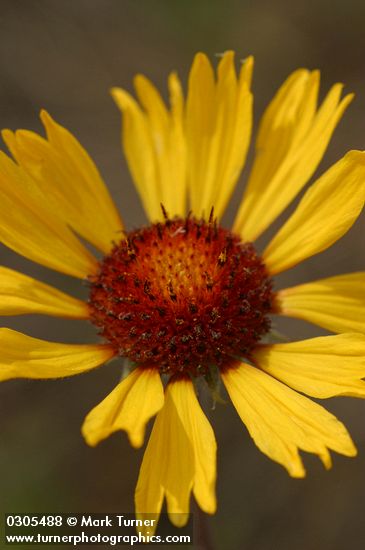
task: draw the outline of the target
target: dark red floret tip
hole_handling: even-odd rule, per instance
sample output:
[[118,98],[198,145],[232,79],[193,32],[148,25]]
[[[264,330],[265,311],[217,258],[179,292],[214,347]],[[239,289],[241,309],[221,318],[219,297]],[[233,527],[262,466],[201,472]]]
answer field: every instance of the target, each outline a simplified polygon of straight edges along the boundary
[[272,283],[261,260],[251,243],[242,243],[238,236],[210,221],[197,220],[189,218],[169,220],[129,232],[126,236],[101,263],[98,276],[91,281],[90,300],[91,321],[100,329],[100,334],[115,347],[117,353],[142,366],[155,367],[165,373],[206,374],[212,364],[224,369],[238,358],[250,358],[251,351],[270,327],[268,315],[272,309]]

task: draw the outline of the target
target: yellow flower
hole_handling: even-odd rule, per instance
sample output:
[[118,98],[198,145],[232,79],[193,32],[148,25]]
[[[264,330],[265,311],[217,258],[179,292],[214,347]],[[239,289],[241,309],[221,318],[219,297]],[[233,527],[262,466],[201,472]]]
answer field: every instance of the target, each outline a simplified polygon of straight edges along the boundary
[[[126,431],[133,447],[142,447],[146,423],[157,414],[141,467],[135,495],[137,516],[152,513],[158,518],[165,497],[172,522],[181,527],[186,521],[191,493],[205,513],[215,512],[216,444],[212,429],[197,400],[195,381],[200,378],[212,387],[220,376],[237,411],[259,449],[286,469],[293,478],[306,475],[299,450],[317,454],[327,469],[332,465],[329,449],[350,457],[357,452],[345,427],[334,416],[302,394],[317,398],[343,395],[365,397],[365,296],[364,273],[337,276],[274,292],[271,277],[328,248],[350,228],[361,211],[365,197],[365,152],[350,151],[308,188],[294,212],[260,256],[250,242],[260,236],[301,191],[318,166],[334,130],[353,96],[341,98],[342,86],[336,83],[318,107],[319,73],[298,69],[285,81],[266,110],[259,128],[253,167],[231,231],[218,224],[242,170],[250,142],[252,121],[252,57],[243,62],[238,76],[235,71],[233,51],[225,53],[219,63],[216,76],[205,54],[197,53],[190,72],[186,102],[176,73],[169,75],[170,108],[166,107],[155,87],[144,76],[137,76],[134,83],[138,101],[119,87],[111,91],[123,115],[122,137],[124,153],[151,225],[127,232],[96,167],[77,140],[45,112],[40,113],[47,137],[23,130],[2,132],[14,160],[2,153],[0,159],[0,239],[9,247],[29,259],[66,274],[88,280],[91,289],[87,304],[7,267],[0,268],[1,315],[35,313],[90,320],[97,326],[104,343],[92,345],[73,345],[45,342],[4,328],[0,330],[1,378],[55,378],[77,374],[99,366],[114,357],[123,356],[129,359],[132,370],[86,418],[81,432],[92,447],[118,429]],[[270,314],[301,318],[339,334],[289,343],[263,344],[262,337],[270,330]],[[77,238],[81,236],[104,255],[99,262]]]

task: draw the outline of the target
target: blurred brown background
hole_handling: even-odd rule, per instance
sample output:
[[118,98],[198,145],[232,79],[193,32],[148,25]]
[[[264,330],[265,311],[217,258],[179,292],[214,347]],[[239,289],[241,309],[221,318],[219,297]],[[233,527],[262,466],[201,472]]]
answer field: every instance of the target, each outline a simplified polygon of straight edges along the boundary
[[[359,0],[336,1],[160,0],[0,0],[0,127],[41,129],[37,114],[42,106],[75,134],[95,159],[120,208],[128,229],[146,221],[120,150],[120,118],[107,90],[114,84],[130,89],[134,73],[146,73],[164,92],[167,73],[176,68],[185,82],[194,52],[202,49],[213,59],[216,54],[233,47],[239,59],[254,53],[256,60],[254,83],[256,121],[270,97],[289,72],[300,66],[322,69],[322,94],[334,81],[344,81],[347,91],[355,91],[357,97],[336,132],[320,170],[324,169],[351,148],[365,149],[365,4]],[[282,468],[266,459],[254,446],[232,407],[219,405],[211,415],[219,444],[218,513],[207,521],[217,549],[274,550],[359,550],[365,547],[363,516],[365,504],[365,403],[340,398],[324,404],[347,424],[360,451],[357,459],[334,457],[334,469],[326,473],[316,458],[305,456],[309,476],[304,480],[291,480]],[[133,493],[142,453],[131,449],[124,434],[116,434],[94,450],[87,447],[80,436],[80,426],[86,413],[111,390],[120,377],[120,364],[116,363],[79,377],[57,381],[12,381],[0,385],[0,499],[2,511],[62,511],[127,512],[133,510]],[[279,286],[364,268],[364,239],[365,215],[342,241],[325,253],[282,275]],[[33,316],[3,319],[3,324],[34,336],[55,341],[81,343],[94,341],[94,329],[83,322],[72,322]],[[87,294],[78,281],[37,266],[2,247],[1,263],[28,273],[82,298]],[[283,320],[276,326],[288,335],[296,339],[324,333],[308,324]],[[243,186],[243,178],[224,222],[231,223]]]

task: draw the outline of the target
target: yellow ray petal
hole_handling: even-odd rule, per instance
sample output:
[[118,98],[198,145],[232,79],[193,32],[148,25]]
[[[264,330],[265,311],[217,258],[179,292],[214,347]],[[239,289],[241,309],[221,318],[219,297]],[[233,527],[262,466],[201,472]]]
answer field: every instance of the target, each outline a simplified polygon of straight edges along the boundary
[[365,333],[365,271],[351,274],[336,276],[289,288],[279,291],[276,296],[276,305],[278,313],[286,316],[300,318],[318,325],[334,332],[356,332]]
[[187,102],[186,129],[189,191],[192,209],[197,216],[204,214],[207,218],[213,205],[217,216],[221,217],[241,172],[245,161],[250,139],[252,122],[252,95],[249,89],[251,78],[253,61],[250,56],[244,63],[238,80],[234,66],[234,52],[228,51],[222,57],[217,70],[217,81],[215,82],[213,70],[207,57],[201,53],[196,55],[190,72]]
[[171,382],[167,387],[164,406],[157,416],[143,460],[137,485],[135,498],[137,517],[141,519],[148,518],[151,513],[158,520],[164,496],[166,496],[168,513],[172,522],[177,526],[183,526],[188,518],[190,494],[192,490],[200,506],[208,513],[214,513],[216,504],[214,490],[216,471],[216,444],[212,429],[200,407],[191,381],[185,379]]
[[41,118],[47,132],[48,140],[33,132],[19,129],[15,134],[7,130],[2,131],[3,138],[16,160],[32,177],[39,186],[47,200],[50,207],[56,209],[58,215],[64,219],[73,229],[103,252],[108,253],[112,246],[113,241],[119,240],[121,231],[123,227],[119,216],[102,179],[95,165],[87,153],[73,135],[52,119],[48,113],[41,111]]
[[126,92],[119,88],[112,88],[111,92],[114,100],[123,115],[122,123],[122,143],[125,156],[132,176],[146,213],[150,220],[155,220],[160,218],[160,212],[161,192],[157,178],[154,159],[153,146],[146,119],[142,111],[135,100]]
[[365,152],[351,151],[322,175],[320,179],[312,185],[306,193],[293,214],[276,235],[265,250],[263,256],[267,267],[271,274],[277,274],[324,250],[345,234],[355,221],[360,213],[365,199]]
[[[186,211],[186,172],[185,145],[183,133],[183,98],[181,86],[177,76],[174,72],[169,77],[168,83],[170,93],[171,115],[165,106],[159,93],[152,83],[145,76],[137,75],[134,82],[137,95],[145,113],[148,128],[153,146],[155,169],[161,195],[161,201],[170,216],[184,216]],[[159,215],[161,218],[161,208]]]
[[201,509],[207,513],[212,514],[216,511],[215,485],[216,477],[216,444],[213,431],[198,402],[193,385],[190,380],[184,379],[171,385],[171,395],[180,418],[193,450],[194,458],[194,478],[193,489],[194,495]]
[[365,397],[365,350],[365,336],[358,334],[341,334],[341,335],[321,337],[290,343],[260,346],[255,351],[254,356],[261,369],[293,388],[314,397],[321,398],[327,398],[339,395],[350,395],[354,397]]
[[41,264],[61,272],[81,278],[96,273],[98,269],[97,261],[88,251],[59,217],[56,211],[46,207],[44,197],[40,192],[39,188],[27,174],[4,154],[0,152],[0,241],[20,254]]
[[163,387],[159,373],[155,369],[137,368],[122,381],[116,387],[108,396],[87,415],[82,428],[83,435],[87,443],[92,446],[96,446],[99,442],[118,430],[125,430],[128,434],[131,445],[137,448],[142,446],[144,438],[145,427],[149,420],[153,416],[162,408],[164,401]]
[[260,370],[247,364],[242,364],[235,368],[229,369],[222,375],[226,388],[239,415],[259,449],[273,460],[284,466],[292,477],[305,477],[305,471],[298,451],[301,450],[318,455],[327,469],[331,467],[330,449],[347,456],[356,456],[356,450],[346,428],[331,414],[322,407],[294,391]]
[[6,267],[0,266],[0,315],[15,315],[33,313],[38,313],[68,318],[87,319],[89,315],[88,305],[80,300],[74,298],[46,284]]
[[113,88],[111,92],[116,103],[123,115],[122,139],[124,151],[129,168],[142,200],[145,211],[151,221],[163,219],[161,204],[163,204],[170,217],[177,215],[184,216],[186,212],[186,150],[183,129],[184,100],[180,83],[176,74],[172,73],[169,77],[168,82],[170,96],[171,110],[167,109],[159,93],[152,83],[142,75],[138,75],[135,79],[136,92],[141,106],[126,92],[119,88]]
[[189,193],[192,210],[196,215],[200,215],[201,201],[202,190],[203,190],[204,173],[207,163],[206,158],[209,153],[209,137],[213,132],[215,113],[214,115],[215,86],[214,75],[212,67],[206,55],[202,53],[198,53],[195,57],[189,75],[188,93],[186,105],[186,135],[188,156],[187,161],[188,166],[189,188]]
[[59,170],[61,164],[68,169],[73,181],[80,187],[80,207],[89,214],[89,220],[94,220],[94,231],[89,223],[88,229],[89,238],[92,237],[98,243],[98,247],[104,252],[110,251],[112,240],[118,240],[123,226],[120,216],[105,184],[94,162],[78,141],[70,132],[55,121],[44,109],[40,116],[46,130],[49,143],[60,154]]
[[168,137],[168,148],[167,146],[170,172],[170,177],[166,178],[166,182],[163,187],[164,191],[164,203],[170,216],[178,215],[182,217],[186,215],[187,192],[187,171],[186,148],[186,142],[184,132],[184,100],[182,88],[177,74],[171,73],[168,79],[168,85],[171,108],[170,125],[170,129]]
[[292,201],[313,174],[322,158],[334,130],[353,96],[349,94],[341,100],[342,84],[337,84],[332,87],[319,109],[317,111],[317,102],[319,86],[319,71],[310,72],[302,68],[291,74],[276,94],[262,118],[256,144],[256,155],[248,183],[233,228],[235,232],[240,234],[244,240],[251,241],[256,239]]
[[[253,62],[253,58],[249,56],[242,66],[237,89],[236,104],[233,110],[229,105],[227,115],[231,115],[231,127],[222,132],[227,134],[231,132],[230,142],[226,136],[227,142],[223,135],[222,139],[225,149],[219,155],[222,164],[221,169],[221,173],[217,174],[218,194],[212,199],[216,213],[220,218],[225,210],[245,163],[246,157],[250,142],[252,126],[253,112],[253,97],[249,89],[252,74]],[[223,115],[226,126],[228,123],[228,116]],[[221,155],[225,152],[225,160]]]
[[17,378],[46,379],[66,377],[90,370],[97,367],[111,359],[115,353],[109,345],[72,345],[50,342],[30,337],[21,333],[5,328],[0,328],[0,381]]

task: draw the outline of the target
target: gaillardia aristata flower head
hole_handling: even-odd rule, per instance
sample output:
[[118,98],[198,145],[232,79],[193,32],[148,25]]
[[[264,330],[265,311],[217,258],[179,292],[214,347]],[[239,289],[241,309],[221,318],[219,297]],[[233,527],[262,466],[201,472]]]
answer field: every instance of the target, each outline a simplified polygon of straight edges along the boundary
[[[77,140],[45,112],[40,113],[47,137],[23,130],[2,132],[13,159],[2,153],[0,159],[0,237],[3,243],[25,257],[52,269],[89,281],[90,293],[86,304],[28,276],[4,267],[0,269],[1,315],[35,313],[89,320],[97,327],[103,342],[92,345],[67,345],[40,340],[3,328],[0,333],[1,378],[58,378],[90,370],[116,357],[127,358],[131,372],[88,414],[81,430],[87,443],[93,446],[117,430],[125,430],[134,448],[143,445],[146,423],[157,414],[141,466],[135,497],[137,515],[154,514],[158,518],[165,498],[168,512],[176,526],[186,522],[191,492],[204,512],[215,513],[216,445],[213,430],[199,403],[196,388],[210,387],[214,392],[217,380],[221,378],[237,411],[259,449],[286,469],[293,478],[306,475],[299,451],[317,454],[327,469],[331,466],[330,450],[352,457],[357,453],[344,424],[308,397],[365,396],[365,296],[364,273],[341,275],[281,290],[274,289],[273,277],[329,247],[351,227],[361,211],[365,197],[365,152],[350,151],[310,186],[292,214],[260,255],[253,243],[290,204],[315,172],[334,130],[351,100],[350,94],[342,98],[342,85],[335,84],[318,105],[319,72],[298,69],[285,81],[266,110],[259,127],[252,170],[232,228],[223,228],[220,221],[243,167],[251,138],[252,116],[252,57],[244,61],[237,76],[232,51],[222,55],[216,74],[204,53],[196,56],[191,68],[186,99],[175,72],[168,77],[170,104],[167,108],[155,87],[142,75],[135,78],[136,99],[119,87],[111,92],[122,114],[122,139],[125,156],[150,223],[142,228],[126,230],[95,165]],[[271,317],[277,315],[302,318],[337,334],[287,343],[267,343]],[[82,243],[79,236],[103,254],[99,261]]]

